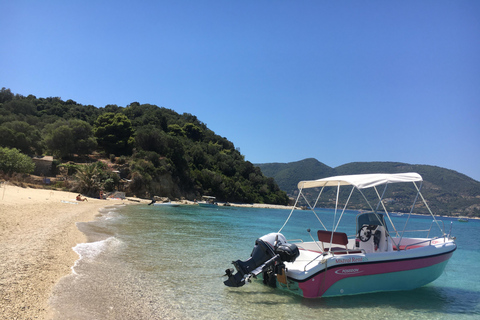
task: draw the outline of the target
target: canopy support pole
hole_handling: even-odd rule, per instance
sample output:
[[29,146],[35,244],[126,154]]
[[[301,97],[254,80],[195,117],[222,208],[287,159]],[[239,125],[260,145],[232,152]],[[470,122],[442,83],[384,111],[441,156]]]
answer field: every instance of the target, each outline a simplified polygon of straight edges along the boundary
[[420,190],[422,188],[423,184],[422,182],[418,188],[414,181],[413,183],[419,194],[424,204],[433,218],[437,225],[441,231],[443,236],[445,236],[445,230],[441,228],[439,224],[429,206],[423,196],[423,195]]
[[334,230],[332,231],[336,232],[337,229],[341,220],[346,209],[352,195],[354,190],[355,190],[355,186],[353,186],[350,193],[348,198],[345,204],[340,217]]
[[[376,187],[374,187],[376,193],[379,199],[379,203],[381,203],[384,211],[394,230],[396,235],[399,236],[399,234],[395,227],[395,226],[382,200],[383,200],[385,193],[387,189],[388,184],[386,184],[383,192],[381,197],[379,194]],[[388,228],[385,228],[388,235],[390,235],[387,229]],[[378,209],[378,203],[377,205],[377,211]],[[375,213],[376,215],[376,212]]]

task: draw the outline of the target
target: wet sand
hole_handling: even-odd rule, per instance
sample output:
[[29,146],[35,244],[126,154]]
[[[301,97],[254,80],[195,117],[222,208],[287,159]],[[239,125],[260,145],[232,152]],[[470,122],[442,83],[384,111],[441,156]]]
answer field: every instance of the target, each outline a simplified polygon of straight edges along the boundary
[[76,244],[85,242],[85,237],[76,227],[76,222],[93,220],[99,209],[108,205],[124,203],[122,200],[104,200],[88,198],[88,201],[80,202],[75,201],[76,194],[70,192],[54,191],[40,189],[24,188],[2,184],[0,190],[0,319],[50,319],[53,315],[48,302],[53,287],[61,277],[69,274],[78,256],[72,249]]

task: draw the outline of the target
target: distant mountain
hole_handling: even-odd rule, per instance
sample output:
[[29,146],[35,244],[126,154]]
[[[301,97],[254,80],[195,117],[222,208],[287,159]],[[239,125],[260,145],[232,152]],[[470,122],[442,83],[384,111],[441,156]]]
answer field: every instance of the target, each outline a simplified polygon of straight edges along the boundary
[[329,176],[336,175],[336,171],[330,167],[313,158],[309,158],[297,162],[285,163],[256,164],[265,176],[274,178],[281,190],[285,191],[291,196],[297,188],[297,183],[302,180],[309,180],[318,179]]
[[[288,163],[274,163],[256,164],[262,171],[265,176],[274,178],[281,190],[285,191],[291,198],[297,194],[297,183],[302,180],[312,180],[337,175],[376,173],[390,173],[417,172],[422,176],[424,181],[422,191],[429,205],[435,214],[450,215],[480,216],[480,182],[455,171],[439,167],[427,165],[417,165],[395,162],[353,162],[332,168],[312,158],[299,161]],[[408,211],[408,203],[394,197],[393,193],[386,196],[391,200],[390,210],[399,211]],[[352,199],[353,206],[361,207],[361,199]],[[426,208],[415,208],[415,212],[426,213]]]

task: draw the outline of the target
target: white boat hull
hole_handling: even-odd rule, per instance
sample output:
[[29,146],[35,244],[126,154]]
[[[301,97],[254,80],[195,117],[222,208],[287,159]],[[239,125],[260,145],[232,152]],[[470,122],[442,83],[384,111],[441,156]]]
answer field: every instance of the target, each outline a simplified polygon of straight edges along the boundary
[[312,253],[304,250],[300,250],[300,255],[294,263],[285,263],[287,281],[277,281],[277,287],[300,295],[307,298],[327,297],[358,294],[385,291],[410,290],[423,286],[437,279],[443,272],[446,265],[456,248],[455,243],[451,241],[441,245],[431,245],[420,248],[382,253],[365,253],[335,255],[329,254],[319,257],[316,262],[312,263]]

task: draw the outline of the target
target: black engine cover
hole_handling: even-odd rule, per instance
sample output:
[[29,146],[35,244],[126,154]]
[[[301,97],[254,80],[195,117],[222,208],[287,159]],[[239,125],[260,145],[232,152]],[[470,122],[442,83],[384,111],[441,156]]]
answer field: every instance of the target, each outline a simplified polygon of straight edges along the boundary
[[299,255],[299,250],[297,246],[295,244],[291,243],[286,243],[281,245],[276,248],[275,253],[279,255],[281,260],[285,262],[294,262]]

